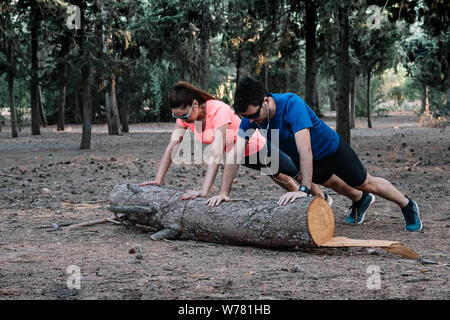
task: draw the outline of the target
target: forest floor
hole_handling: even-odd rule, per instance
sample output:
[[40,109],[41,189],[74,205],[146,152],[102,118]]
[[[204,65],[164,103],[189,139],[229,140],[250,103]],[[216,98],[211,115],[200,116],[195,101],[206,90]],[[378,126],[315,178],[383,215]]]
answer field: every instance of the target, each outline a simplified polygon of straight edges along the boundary
[[[91,150],[79,150],[81,127],[67,125],[65,132],[57,132],[54,126],[43,128],[40,136],[31,136],[29,127],[24,129],[19,138],[11,139],[8,126],[0,134],[0,299],[332,299],[450,299],[449,269],[450,199],[450,128],[435,128],[421,127],[413,114],[393,114],[387,117],[373,118],[374,129],[367,129],[365,119],[358,119],[356,128],[352,130],[352,145],[371,174],[387,178],[401,191],[418,202],[424,226],[420,233],[404,232],[404,219],[398,206],[378,197],[362,225],[351,226],[344,223],[350,200],[332,192],[337,235],[358,239],[376,239],[401,241],[420,255],[422,260],[409,260],[380,249],[372,250],[361,248],[328,248],[286,251],[185,241],[151,241],[149,233],[111,223],[69,230],[61,226],[112,216],[107,209],[108,195],[115,184],[126,182],[138,183],[153,178],[161,156],[169,139],[173,124],[165,123],[132,125],[129,133],[118,136],[108,136],[105,126],[94,126]],[[284,192],[268,178],[246,168],[241,168],[231,195],[242,197],[256,195],[261,199],[277,199]],[[206,167],[186,165],[173,165],[166,176],[165,185],[191,189],[201,184]],[[72,272],[70,266],[78,266],[81,274],[81,289],[69,289],[67,282]],[[374,271],[380,268],[380,288],[372,288]],[[325,121],[334,127],[334,118],[328,117]],[[217,191],[221,177],[216,181],[213,193]],[[142,254],[133,253],[142,247]]]

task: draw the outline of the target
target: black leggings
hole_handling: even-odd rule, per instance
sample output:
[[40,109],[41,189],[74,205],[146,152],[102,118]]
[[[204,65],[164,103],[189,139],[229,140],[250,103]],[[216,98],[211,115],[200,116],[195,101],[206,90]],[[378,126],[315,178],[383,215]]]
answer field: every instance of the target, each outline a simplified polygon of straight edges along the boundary
[[[300,173],[300,169],[299,168],[292,159],[292,158],[282,151],[275,146],[271,144],[269,140],[266,140],[266,143],[264,147],[256,153],[245,157],[243,165],[249,168],[256,170],[261,171],[268,175],[273,177],[277,177],[281,173],[285,174],[295,179]],[[278,153],[278,161],[271,161],[271,152]]]

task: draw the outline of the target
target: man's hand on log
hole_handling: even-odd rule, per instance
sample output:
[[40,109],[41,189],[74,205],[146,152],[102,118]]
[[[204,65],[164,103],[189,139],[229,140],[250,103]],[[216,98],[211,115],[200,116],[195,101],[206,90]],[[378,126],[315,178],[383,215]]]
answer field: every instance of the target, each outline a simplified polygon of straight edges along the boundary
[[298,192],[288,192],[281,196],[278,201],[277,203],[280,207],[289,203],[293,203],[296,199],[300,198],[307,197],[307,195],[306,193],[301,191],[296,191]]
[[138,185],[140,186],[155,185],[156,185],[160,186],[161,184],[161,182],[154,180],[150,181],[146,181]]
[[192,200],[198,197],[206,197],[207,195],[208,194],[204,194],[201,190],[190,190],[181,196],[182,201],[183,200]]

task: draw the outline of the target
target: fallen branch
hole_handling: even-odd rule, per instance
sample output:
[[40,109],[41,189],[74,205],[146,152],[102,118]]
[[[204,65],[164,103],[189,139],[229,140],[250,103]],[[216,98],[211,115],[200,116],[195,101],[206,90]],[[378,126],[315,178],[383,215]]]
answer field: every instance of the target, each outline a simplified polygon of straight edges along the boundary
[[429,204],[428,204],[431,210],[435,213],[441,216],[442,216],[442,214],[434,210],[432,206]]
[[105,203],[109,201],[107,200],[100,200],[84,201],[74,201],[68,200],[64,200],[62,201],[70,204],[88,204]]
[[109,279],[107,280],[99,283],[96,285],[103,285],[109,283],[126,283],[130,282],[135,281],[135,279],[119,280],[120,279],[115,280],[117,279]]
[[[110,222],[121,224],[120,222],[114,220],[117,218],[115,216],[111,216],[113,217],[98,219],[89,221],[77,224],[74,224],[67,227],[66,230],[71,230],[77,228],[89,226]],[[119,218],[121,217],[120,215]]]
[[[70,223],[63,223],[63,224],[53,224],[49,226],[39,226],[32,229],[46,229],[46,228],[52,228],[56,230],[57,228],[60,228],[60,227],[66,227],[69,226],[73,224],[73,222],[70,222]],[[57,228],[55,229],[55,225],[57,225]]]
[[8,174],[2,173],[0,173],[0,176],[3,176],[11,178],[15,178],[16,177]]
[[414,168],[418,165],[422,163],[422,161],[419,161],[415,163],[412,167],[413,168]]

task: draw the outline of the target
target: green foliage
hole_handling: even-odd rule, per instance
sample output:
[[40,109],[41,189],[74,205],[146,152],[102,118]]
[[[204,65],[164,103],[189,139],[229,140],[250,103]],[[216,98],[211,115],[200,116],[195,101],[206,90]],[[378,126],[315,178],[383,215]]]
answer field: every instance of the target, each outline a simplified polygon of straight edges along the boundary
[[403,102],[405,98],[403,94],[403,91],[401,87],[399,86],[394,86],[396,87],[392,87],[389,92],[389,96],[394,99],[398,105],[401,105]]
[[[51,124],[55,121],[63,66],[67,66],[67,103],[66,116],[68,121],[78,121],[81,105],[80,87],[85,79],[81,79],[80,70],[85,61],[81,58],[81,50],[89,50],[92,64],[92,101],[94,122],[104,123],[104,78],[110,72],[116,76],[118,109],[129,109],[130,122],[151,121],[171,121],[168,99],[173,83],[182,80],[197,84],[200,78],[199,70],[201,17],[202,0],[185,1],[175,0],[73,1],[84,9],[86,33],[80,35],[66,27],[66,8],[63,1],[39,1],[40,22],[39,37],[39,76],[47,118]],[[448,81],[448,65],[450,30],[448,8],[439,1],[362,0],[357,2],[343,1],[350,5],[350,18],[351,34],[350,59],[352,70],[358,75],[356,109],[358,116],[366,116],[366,78],[369,70],[372,77],[370,101],[375,111],[402,108],[407,104],[421,98],[422,84],[426,83],[430,89],[430,107],[434,110],[442,110]],[[211,17],[209,51],[209,91],[218,98],[231,105],[237,77],[252,76],[260,80],[272,92],[294,92],[305,96],[305,2],[286,0],[267,1],[263,0],[210,0]],[[9,108],[9,103],[5,73],[8,67],[6,42],[14,41],[17,66],[15,78],[15,97],[17,106],[27,112],[30,104],[30,36],[29,32],[30,8],[28,1],[15,2],[11,0],[0,3],[0,107]],[[336,32],[333,12],[336,2],[317,1],[316,60],[318,64],[317,84],[320,107],[329,108],[329,91],[335,89],[335,54]],[[386,10],[382,12],[380,29],[368,28],[366,10],[372,3]],[[103,53],[102,28],[113,34],[112,54]],[[406,70],[394,75],[400,61]],[[422,24],[413,33],[409,29],[420,20]],[[108,19],[103,18],[102,7],[107,9]],[[82,49],[80,39],[84,40]]]

